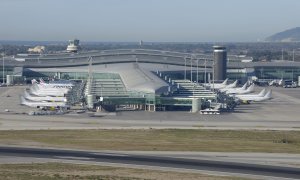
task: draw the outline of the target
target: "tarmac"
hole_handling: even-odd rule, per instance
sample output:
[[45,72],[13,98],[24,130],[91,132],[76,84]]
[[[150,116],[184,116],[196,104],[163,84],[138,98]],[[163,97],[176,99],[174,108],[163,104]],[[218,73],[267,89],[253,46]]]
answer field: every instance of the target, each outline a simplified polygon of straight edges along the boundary
[[[300,99],[300,88],[292,88],[288,89],[279,87],[266,87],[273,90],[273,99],[268,101],[238,106],[234,111],[229,113],[225,112],[220,115],[202,115],[198,113],[192,113],[184,111],[146,112],[148,111],[125,111],[116,113],[116,115],[102,114],[101,116],[91,117],[85,113],[81,114],[71,113],[64,115],[40,116],[30,116],[26,114],[33,109],[20,105],[19,97],[26,87],[24,86],[14,86],[12,87],[0,87],[0,130],[10,130],[65,129],[150,129],[148,128],[157,129],[173,128],[186,129],[225,129],[242,130],[247,129],[270,130],[300,130],[300,119],[299,115]],[[256,92],[260,91],[262,87],[257,87]]]

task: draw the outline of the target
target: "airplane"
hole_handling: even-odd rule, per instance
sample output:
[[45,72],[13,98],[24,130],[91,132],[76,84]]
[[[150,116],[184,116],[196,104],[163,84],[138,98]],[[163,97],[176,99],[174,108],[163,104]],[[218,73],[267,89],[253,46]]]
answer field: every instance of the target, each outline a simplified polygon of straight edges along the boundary
[[68,93],[70,89],[68,88],[63,88],[47,87],[42,86],[44,85],[36,84],[35,84],[30,87],[30,94],[32,94],[38,96],[63,96]]
[[225,89],[228,88],[226,89],[235,88],[237,86],[238,80],[234,81],[233,83],[226,86]]
[[71,89],[74,85],[71,81],[65,80],[53,81],[49,81],[49,83],[46,83],[42,78],[38,79],[40,80],[40,84],[44,86],[44,87],[59,88],[67,88]]
[[71,88],[68,86],[60,86],[52,85],[54,86],[39,84],[35,84],[30,87],[38,90],[51,91],[61,91],[67,93]]
[[279,79],[281,80],[272,80],[270,83],[269,81],[269,86],[282,86],[283,84],[283,79]]
[[48,92],[42,91],[30,90],[30,93],[37,96],[53,96],[51,97],[59,96],[57,97],[63,96],[66,94],[62,92],[52,91],[46,91]]
[[247,103],[248,104],[253,101],[256,102],[258,102],[268,100],[272,98],[271,95],[272,97],[272,90],[270,90],[263,96],[262,97],[257,95],[258,96],[244,96],[236,97],[244,103]]
[[71,81],[65,80],[53,81],[49,81],[49,83],[47,83],[41,78],[40,77],[40,81],[39,83],[36,79],[32,79],[31,81],[32,85],[43,85],[40,87],[49,88],[66,88],[71,89],[74,85]]
[[38,81],[36,79],[32,79],[31,81],[32,85],[37,84],[38,84]]
[[246,90],[248,82],[246,82],[242,87],[238,88],[233,87],[231,88],[225,87],[227,88],[220,89],[220,92],[234,91],[237,90]]
[[247,88],[246,87],[247,84],[243,84],[245,85],[241,88],[236,88],[230,89],[224,93],[229,94],[246,94],[250,93],[254,91],[254,86],[256,85],[252,84]]
[[266,89],[264,89],[259,92],[261,93],[255,94],[236,94],[235,97],[238,97],[236,98],[241,97],[263,97],[266,93]]
[[23,96],[20,96],[22,106],[23,105],[25,105],[31,107],[44,109],[45,108],[60,107],[67,107],[66,102],[49,102],[45,101],[39,102],[30,101],[26,100]]
[[44,101],[59,102],[65,102],[67,101],[66,97],[60,96],[61,97],[47,96],[34,96],[30,95],[26,90],[24,93],[24,96],[23,97],[28,100],[33,101]]
[[213,89],[218,89],[225,88],[227,86],[228,78],[226,79],[221,83],[210,83],[212,82],[204,84],[202,84],[206,87],[209,87]]

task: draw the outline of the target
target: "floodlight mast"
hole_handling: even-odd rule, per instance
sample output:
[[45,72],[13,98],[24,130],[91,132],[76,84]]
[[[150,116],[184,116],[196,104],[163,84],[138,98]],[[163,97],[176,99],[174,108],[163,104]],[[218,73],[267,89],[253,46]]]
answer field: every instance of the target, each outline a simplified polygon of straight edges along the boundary
[[206,78],[207,73],[206,68],[207,59],[205,57],[205,64],[204,62],[205,67],[204,78],[204,82],[206,85],[207,80],[206,82],[207,76]]
[[3,65],[2,63],[3,66],[2,71],[3,69],[3,85],[5,82],[5,61],[4,63],[5,59],[4,58],[5,54],[3,51],[2,56]]
[[185,63],[184,67],[185,65],[184,74],[184,80],[186,80],[186,63],[187,59],[185,55],[184,60],[185,58]]
[[93,60],[91,55],[88,59],[89,64],[88,73],[89,79],[92,79],[92,62]]
[[193,66],[192,68],[193,63],[192,65],[193,58],[192,54],[190,59],[191,63],[191,78],[190,79],[192,84],[193,80],[192,76],[193,70]]
[[198,68],[199,64],[199,59],[196,60],[197,64],[197,76],[196,79],[198,84],[199,80],[198,82],[199,78],[198,79],[199,72],[199,66]]

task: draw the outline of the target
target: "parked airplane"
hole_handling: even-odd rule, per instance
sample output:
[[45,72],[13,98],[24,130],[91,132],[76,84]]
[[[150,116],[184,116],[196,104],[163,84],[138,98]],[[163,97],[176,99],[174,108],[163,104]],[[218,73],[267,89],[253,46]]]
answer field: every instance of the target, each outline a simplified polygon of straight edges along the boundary
[[249,88],[243,89],[246,87],[246,83],[242,88],[238,88],[228,89],[230,90],[226,91],[226,94],[246,94],[250,93],[254,91],[254,86],[256,85],[252,84],[248,87]]
[[63,107],[67,107],[66,102],[49,102],[45,101],[39,102],[30,101],[26,100],[23,96],[20,96],[22,106],[23,105],[25,105],[30,107],[41,108],[47,108],[58,107],[56,108]]
[[209,87],[213,89],[218,89],[225,88],[227,86],[228,78],[226,79],[221,83],[210,83],[212,82],[204,84],[203,83],[204,86]]
[[63,96],[68,93],[70,89],[68,88],[61,88],[49,87],[51,86],[47,87],[46,87],[42,85],[38,84],[35,84],[30,87],[30,93],[37,96]]
[[262,97],[257,95],[258,96],[241,96],[236,98],[240,99],[240,100],[245,103],[249,103],[248,104],[253,101],[256,102],[264,101],[273,98],[271,97],[272,95],[272,90],[270,90],[263,96]]
[[237,86],[238,80],[234,81],[233,83],[226,86],[225,85],[225,89],[228,88],[226,89],[235,88]]
[[[242,87],[238,88],[226,88],[220,89],[220,92],[234,91],[239,90],[246,90],[248,82],[246,82]],[[231,94],[233,93],[229,93],[227,94]]]
[[277,80],[279,79],[274,79],[276,80],[271,80],[273,81],[269,82],[269,86],[282,86],[283,84],[283,79]]
[[266,89],[264,89],[259,92],[261,93],[255,94],[237,94],[234,96],[238,98],[239,97],[261,97],[265,96],[266,92]]
[[66,80],[50,81],[48,82],[50,83],[46,83],[42,78],[39,78],[40,82],[39,83],[36,79],[32,79],[31,81],[33,86],[34,85],[39,85],[40,87],[47,88],[66,88],[70,89],[75,85],[70,81]]
[[61,97],[51,96],[34,96],[30,95],[26,90],[24,93],[24,97],[23,95],[24,98],[29,100],[32,101],[39,102],[37,101],[42,101],[57,102],[65,102],[67,101],[66,97],[60,96]]
[[71,88],[75,85],[70,81],[66,80],[50,81],[48,82],[50,83],[46,83],[42,78],[38,79],[40,80],[40,84],[45,86],[46,87],[61,88]]

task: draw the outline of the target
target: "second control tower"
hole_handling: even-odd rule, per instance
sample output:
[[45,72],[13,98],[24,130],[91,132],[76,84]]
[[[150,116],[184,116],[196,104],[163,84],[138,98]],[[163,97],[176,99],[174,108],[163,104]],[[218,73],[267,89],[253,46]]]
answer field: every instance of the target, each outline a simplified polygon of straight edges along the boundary
[[226,47],[222,46],[213,46],[214,50],[213,53],[214,67],[213,65],[214,71],[214,80],[224,80],[226,79],[227,61],[227,54]]

